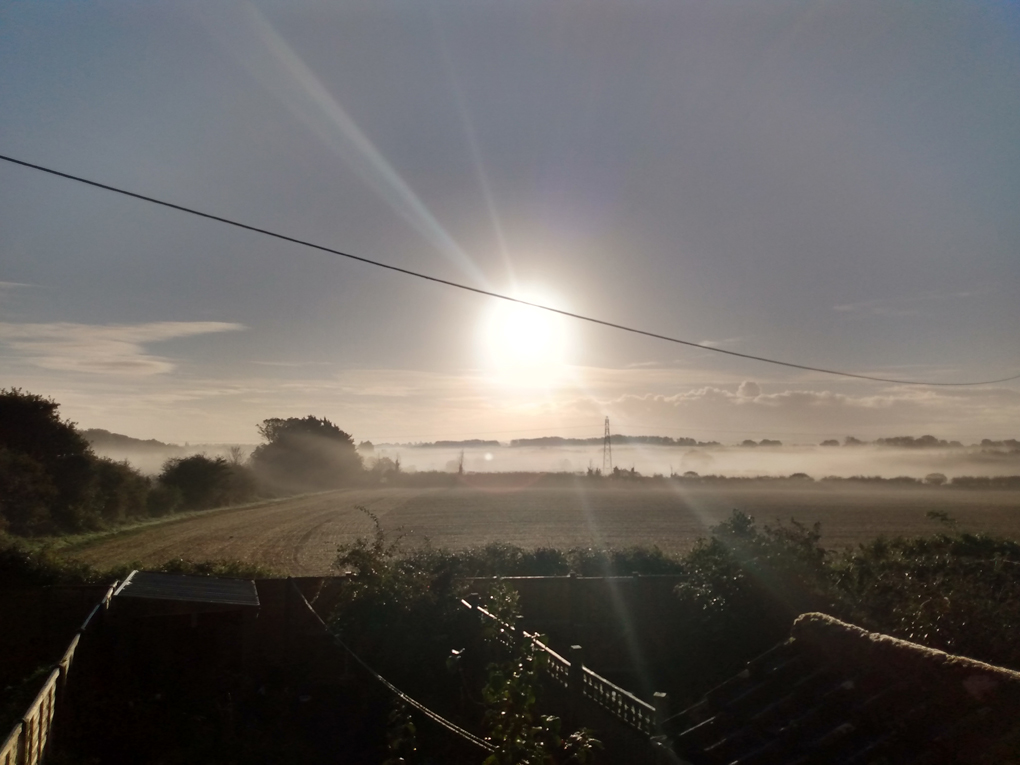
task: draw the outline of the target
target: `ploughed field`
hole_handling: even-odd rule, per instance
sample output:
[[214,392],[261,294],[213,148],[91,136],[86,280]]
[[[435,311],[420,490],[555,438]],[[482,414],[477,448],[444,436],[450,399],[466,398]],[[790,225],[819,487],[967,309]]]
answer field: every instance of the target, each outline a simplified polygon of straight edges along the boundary
[[751,514],[762,524],[793,518],[805,524],[820,522],[825,547],[840,547],[884,536],[932,533],[942,526],[926,516],[929,510],[944,512],[957,521],[959,529],[1000,534],[1020,540],[1020,492],[926,487],[881,487],[815,484],[803,486],[723,485],[598,486],[579,478],[573,485],[484,489],[461,486],[454,488],[383,488],[340,490],[240,508],[228,508],[116,533],[67,553],[102,567],[133,561],[152,566],[178,556],[192,560],[235,559],[258,563],[294,576],[328,574],[338,546],[373,533],[372,521],[358,507],[372,511],[392,538],[403,533],[406,546],[424,544],[455,549],[501,542],[527,547],[619,547],[656,545],[668,553],[683,553],[736,508]]

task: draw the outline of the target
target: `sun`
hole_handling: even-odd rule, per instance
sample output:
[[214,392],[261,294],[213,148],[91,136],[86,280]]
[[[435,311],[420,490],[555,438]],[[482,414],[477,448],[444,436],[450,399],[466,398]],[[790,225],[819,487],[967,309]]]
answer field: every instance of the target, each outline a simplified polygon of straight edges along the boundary
[[[565,368],[568,345],[567,318],[552,312],[512,302],[500,301],[492,307],[483,323],[481,335],[483,355],[488,369],[493,372],[504,382],[530,386],[547,386],[561,377]],[[532,298],[530,302],[545,302]]]

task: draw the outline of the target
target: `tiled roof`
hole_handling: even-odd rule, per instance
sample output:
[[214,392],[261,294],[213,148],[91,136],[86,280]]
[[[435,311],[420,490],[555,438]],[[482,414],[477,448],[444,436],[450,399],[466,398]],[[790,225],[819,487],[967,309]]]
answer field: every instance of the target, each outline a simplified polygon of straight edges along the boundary
[[855,627],[822,614],[804,614],[795,621],[790,639],[750,663],[742,673],[708,693],[701,702],[666,722],[665,732],[679,758],[693,765],[705,763],[788,765],[814,763],[837,765],[1020,762],[1020,673],[953,655]]

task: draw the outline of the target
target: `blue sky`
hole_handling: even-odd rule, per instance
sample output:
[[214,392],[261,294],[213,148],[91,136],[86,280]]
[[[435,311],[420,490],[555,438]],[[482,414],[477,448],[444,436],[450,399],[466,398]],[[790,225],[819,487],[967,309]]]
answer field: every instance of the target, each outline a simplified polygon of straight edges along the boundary
[[[716,347],[864,374],[945,382],[1020,375],[1017,326],[1020,321],[1020,5],[1000,2],[318,2],[0,2],[0,153],[407,268]],[[385,441],[599,434],[606,414],[619,432],[718,437],[734,433],[796,441],[929,433],[945,438],[1018,437],[1020,384],[951,389],[855,382],[730,358],[575,322],[502,310],[492,300],[394,274],[0,163],[0,383],[54,396],[80,425],[171,441],[256,441],[255,423],[269,416],[325,415],[361,439]]]

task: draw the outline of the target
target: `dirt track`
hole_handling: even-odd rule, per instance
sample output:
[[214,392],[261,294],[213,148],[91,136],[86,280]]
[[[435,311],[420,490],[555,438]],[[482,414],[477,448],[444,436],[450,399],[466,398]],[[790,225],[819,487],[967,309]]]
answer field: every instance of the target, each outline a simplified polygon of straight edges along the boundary
[[403,532],[409,545],[429,540],[437,547],[459,548],[499,541],[532,547],[657,545],[668,552],[681,552],[737,507],[765,522],[794,517],[805,524],[820,521],[826,546],[848,545],[878,536],[934,532],[940,526],[926,517],[927,510],[939,510],[958,520],[964,530],[993,532],[1020,539],[1020,493],[927,488],[877,489],[816,484],[798,488],[767,488],[752,486],[590,489],[581,480],[576,487],[536,488],[497,492],[474,489],[370,489],[338,491],[247,508],[227,509],[119,533],[67,554],[103,566],[133,561],[152,566],[178,556],[194,560],[235,559],[256,562],[291,575],[327,574],[338,545],[372,533],[371,520],[355,508],[362,505],[377,515],[387,532]]

